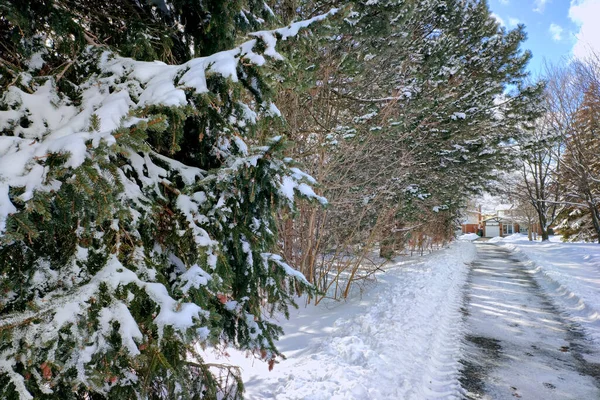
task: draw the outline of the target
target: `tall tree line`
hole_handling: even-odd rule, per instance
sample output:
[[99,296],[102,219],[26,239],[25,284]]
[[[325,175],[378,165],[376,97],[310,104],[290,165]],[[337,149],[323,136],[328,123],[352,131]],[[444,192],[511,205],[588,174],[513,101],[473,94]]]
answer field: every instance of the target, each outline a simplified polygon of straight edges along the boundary
[[[507,32],[492,17],[485,1],[406,1],[355,2],[344,20],[319,28],[325,32],[308,40],[309,51],[299,47],[291,61],[293,67],[281,88],[281,109],[286,117],[288,134],[297,145],[292,152],[318,180],[323,194],[329,199],[330,207],[324,210],[300,207],[299,219],[286,218],[283,229],[285,253],[308,278],[325,288],[338,288],[337,277],[355,279],[369,276],[372,270],[363,271],[361,256],[350,262],[346,256],[349,250],[365,255],[378,246],[383,257],[391,257],[406,247],[434,241],[442,244],[452,238],[466,199],[485,189],[488,181],[513,162],[508,142],[529,134],[539,110],[538,104],[543,88],[541,84],[528,85],[525,67],[531,55],[520,47],[526,35],[523,26]],[[338,293],[343,296],[349,292],[347,280]],[[306,52],[320,56],[307,59],[301,56]]]

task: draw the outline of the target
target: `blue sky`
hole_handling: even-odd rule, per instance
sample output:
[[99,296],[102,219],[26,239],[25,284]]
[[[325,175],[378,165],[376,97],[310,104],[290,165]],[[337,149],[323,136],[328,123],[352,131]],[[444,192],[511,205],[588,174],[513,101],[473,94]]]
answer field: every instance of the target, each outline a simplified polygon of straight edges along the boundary
[[528,68],[534,77],[543,72],[544,62],[557,63],[564,59],[573,57],[584,58],[588,56],[594,51],[600,56],[600,0],[489,0],[489,6],[495,17],[508,29],[512,29],[519,23],[523,23],[526,27],[528,38],[523,47],[533,51],[533,57]]

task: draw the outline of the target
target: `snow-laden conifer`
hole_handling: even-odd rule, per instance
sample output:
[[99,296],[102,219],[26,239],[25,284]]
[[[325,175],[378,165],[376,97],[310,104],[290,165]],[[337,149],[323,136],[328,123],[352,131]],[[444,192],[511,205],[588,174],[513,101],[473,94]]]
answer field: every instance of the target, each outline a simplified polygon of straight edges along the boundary
[[[263,316],[267,309],[287,310],[296,291],[307,287],[305,278],[272,252],[276,233],[274,221],[275,209],[292,206],[296,195],[326,203],[310,189],[314,181],[280,155],[285,141],[280,135],[260,135],[256,132],[274,132],[280,117],[260,68],[264,63],[284,60],[274,46],[325,15],[272,31],[257,32],[237,47],[175,65],[124,57],[107,45],[93,43],[68,57],[55,44],[70,40],[56,36],[58,29],[20,38],[37,49],[18,65],[3,58],[1,82],[6,89],[0,100],[0,361],[1,398],[216,398],[223,386],[214,367],[203,362],[200,348],[228,343],[270,362],[279,354],[273,343],[282,330]],[[20,20],[3,17],[1,23],[17,36]],[[81,31],[94,43],[89,24],[81,24]],[[233,393],[242,393],[233,371]],[[69,24],[81,23],[72,9]],[[67,64],[56,66],[56,58],[65,57]],[[67,4],[59,0],[53,4],[60,8]]]

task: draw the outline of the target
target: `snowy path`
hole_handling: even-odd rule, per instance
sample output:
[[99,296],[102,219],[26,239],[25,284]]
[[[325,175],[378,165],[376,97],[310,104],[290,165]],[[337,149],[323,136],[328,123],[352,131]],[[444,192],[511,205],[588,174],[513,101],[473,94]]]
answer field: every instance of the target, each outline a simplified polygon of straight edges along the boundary
[[468,399],[599,399],[600,366],[597,354],[593,353],[590,343],[582,336],[581,329],[555,308],[522,263],[506,249],[492,244],[478,244],[478,258],[473,264],[465,295],[465,318],[467,333],[465,340],[461,383]]
[[294,311],[289,321],[281,320],[286,333],[277,344],[286,357],[269,372],[267,364],[245,357],[241,353],[231,350],[227,359],[219,361],[240,365],[246,388],[246,399],[253,400],[441,400],[459,399],[461,395],[459,376],[460,343],[463,336],[461,309],[469,265],[476,255],[475,246],[469,242],[457,242],[449,248],[424,257],[398,258],[385,267],[385,272],[378,274],[376,284],[368,285],[362,293],[357,290],[354,297],[347,302],[336,303],[323,301],[318,307],[311,306]]

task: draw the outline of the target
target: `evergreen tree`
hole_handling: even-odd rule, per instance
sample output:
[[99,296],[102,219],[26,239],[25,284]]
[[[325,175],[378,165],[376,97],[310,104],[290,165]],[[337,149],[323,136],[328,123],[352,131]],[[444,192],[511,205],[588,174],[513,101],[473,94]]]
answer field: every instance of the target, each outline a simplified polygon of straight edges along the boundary
[[279,353],[273,343],[282,330],[263,316],[268,310],[286,311],[297,291],[308,288],[305,278],[272,253],[276,238],[275,211],[293,205],[295,194],[325,202],[310,189],[312,180],[281,155],[286,143],[278,133],[280,122],[270,83],[259,67],[268,61],[280,66],[282,58],[274,47],[278,39],[291,37],[317,19],[275,31],[262,31],[236,47],[237,34],[264,21],[260,13],[273,14],[263,2],[132,1],[122,0],[108,5],[93,1],[36,0],[3,2],[0,6],[0,85],[4,90],[0,102],[0,289],[0,397],[8,399],[166,398],[216,398],[226,393],[239,398],[243,390],[235,369],[223,371],[234,387],[222,387],[218,367],[204,363],[201,348],[229,344],[273,363]]
[[[392,34],[393,46],[383,54],[393,60],[391,66],[399,65],[393,78],[388,80],[395,86],[387,88],[387,95],[397,93],[400,98],[397,103],[398,111],[384,129],[390,133],[389,149],[408,152],[416,167],[411,170],[410,179],[401,184],[419,188],[415,194],[427,192],[428,198],[452,212],[456,212],[462,198],[482,190],[498,168],[509,160],[508,152],[502,150],[502,144],[519,135],[518,128],[532,123],[531,108],[542,87],[526,87],[524,81],[526,74],[524,68],[531,55],[518,48],[525,38],[523,25],[508,33],[492,19],[485,1],[422,1],[407,3],[409,12],[403,12]],[[381,8],[367,9],[370,18],[381,20]],[[504,98],[503,93],[510,84],[515,89]],[[378,113],[387,112],[390,106],[376,107]],[[409,49],[400,57],[393,57],[399,49]],[[402,10],[394,9],[389,13],[390,19]],[[407,19],[412,22],[407,26],[401,23]],[[397,178],[397,172],[391,172],[393,177]],[[378,97],[386,97],[381,92]],[[380,169],[386,166],[375,166]]]

